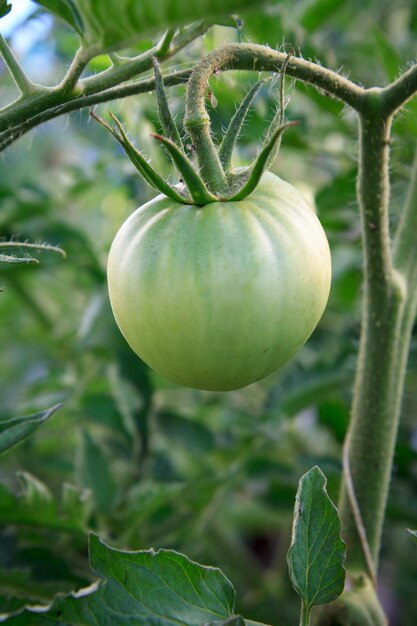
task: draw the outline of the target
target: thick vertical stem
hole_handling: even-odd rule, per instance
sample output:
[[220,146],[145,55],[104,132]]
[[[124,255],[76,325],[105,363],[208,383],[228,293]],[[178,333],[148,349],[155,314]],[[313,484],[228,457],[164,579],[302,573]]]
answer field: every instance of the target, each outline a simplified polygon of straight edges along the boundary
[[[348,444],[348,456],[354,489],[374,564],[377,568],[380,544],[393,459],[408,350],[409,337],[401,336],[406,292],[405,282],[401,274],[393,267],[388,225],[389,179],[389,143],[391,119],[379,114],[378,101],[370,98],[369,109],[360,119],[360,168],[358,182],[358,195],[361,212],[364,259],[364,282],[362,328]],[[346,489],[342,490],[340,505],[344,538],[347,542],[350,568],[367,569]]]

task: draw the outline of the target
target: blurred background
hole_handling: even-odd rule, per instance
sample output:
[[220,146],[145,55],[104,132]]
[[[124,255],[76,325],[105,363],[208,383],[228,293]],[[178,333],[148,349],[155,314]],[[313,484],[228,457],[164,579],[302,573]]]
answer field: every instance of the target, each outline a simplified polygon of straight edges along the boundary
[[[330,494],[336,502],[341,476],[341,448],[348,421],[359,334],[361,282],[361,249],[355,186],[357,163],[357,124],[354,114],[323,92],[287,79],[288,119],[300,119],[300,125],[287,131],[273,171],[301,190],[315,206],[330,241],[333,263],[333,282],[329,305],[314,335],[291,362],[265,380],[233,393],[200,392],[176,386],[155,375],[131,352],[115,325],[107,299],[105,271],[108,248],[119,226],[136,207],[153,197],[154,192],[141,180],[114,140],[83,111],[59,118],[30,132],[0,155],[0,238],[47,242],[63,247],[67,258],[45,252],[37,254],[39,266],[0,266],[0,345],[0,419],[32,413],[62,402],[64,406],[32,437],[0,458],[0,613],[30,602],[46,602],[58,591],[70,591],[91,581],[86,548],[86,530],[94,530],[116,547],[135,549],[171,547],[202,563],[219,566],[237,588],[238,610],[247,617],[279,626],[297,622],[299,601],[289,582],[285,557],[289,546],[294,499],[299,477],[315,463],[327,474]],[[407,0],[302,0],[276,3],[245,15],[241,30],[218,26],[162,67],[182,68],[225,42],[248,41],[288,50],[338,71],[365,86],[383,85],[393,80],[415,56],[417,5]],[[417,528],[417,341],[414,333],[382,553],[381,596],[393,626],[415,626],[417,618],[417,556],[405,528]],[[0,23],[20,61],[33,80],[52,85],[62,78],[78,45],[74,35],[65,25],[29,1],[20,0]],[[150,93],[96,107],[102,117],[111,109],[123,120],[136,144],[165,175],[173,174],[167,159],[148,134],[158,127],[154,94]],[[391,168],[393,229],[404,200],[417,136],[417,99],[413,100],[395,121]],[[211,78],[213,132],[218,138],[257,74],[230,71]],[[235,154],[235,165],[248,163],[255,155],[277,99],[277,81],[269,81],[259,93]],[[2,64],[0,103],[4,106],[18,94]],[[179,122],[184,114],[184,87],[170,88],[170,103]],[[110,64],[105,55],[89,64],[88,72],[95,73]],[[133,52],[148,49],[153,41],[143,39]]]

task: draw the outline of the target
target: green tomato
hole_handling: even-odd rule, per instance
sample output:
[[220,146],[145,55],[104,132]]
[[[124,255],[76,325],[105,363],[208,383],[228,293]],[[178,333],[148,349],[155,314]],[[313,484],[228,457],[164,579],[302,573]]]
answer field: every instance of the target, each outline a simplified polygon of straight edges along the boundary
[[328,243],[318,218],[303,196],[292,186],[271,173],[266,173],[255,191],[243,201],[215,202],[202,207],[181,204],[160,195],[135,211],[120,228],[111,247],[108,263],[108,286],[113,313],[122,333],[131,347],[150,367],[170,380],[193,388],[224,391],[243,387],[264,377],[285,363],[303,346],[320,319],[328,298],[331,276],[331,261]]

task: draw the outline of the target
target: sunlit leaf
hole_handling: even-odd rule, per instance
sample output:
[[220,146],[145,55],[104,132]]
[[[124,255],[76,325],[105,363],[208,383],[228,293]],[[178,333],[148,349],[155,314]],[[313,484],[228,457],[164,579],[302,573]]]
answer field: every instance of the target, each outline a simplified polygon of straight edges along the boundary
[[337,510],[327,494],[326,487],[326,478],[320,469],[316,465],[301,478],[296,497],[291,545],[287,557],[292,584],[301,598],[304,606],[308,612],[313,605],[325,604],[337,598],[344,589],[345,571],[343,565],[345,557],[345,545],[340,536],[340,522]]

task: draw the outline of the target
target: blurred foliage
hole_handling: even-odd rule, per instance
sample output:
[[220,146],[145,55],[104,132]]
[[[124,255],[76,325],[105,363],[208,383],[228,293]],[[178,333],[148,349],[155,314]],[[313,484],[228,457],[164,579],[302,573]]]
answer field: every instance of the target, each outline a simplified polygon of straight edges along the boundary
[[[361,265],[360,235],[355,195],[357,139],[355,117],[335,100],[309,86],[287,82],[289,119],[300,119],[300,127],[287,131],[274,170],[305,193],[314,203],[330,240],[333,262],[333,285],[328,309],[310,341],[290,363],[264,381],[227,394],[194,391],[172,385],[149,370],[129,349],[115,325],[108,303],[105,279],[106,256],[113,236],[125,217],[154,194],[139,178],[114,141],[83,112],[56,119],[15,143],[2,157],[0,176],[0,237],[52,243],[65,249],[66,258],[39,252],[40,265],[0,265],[0,340],[1,420],[41,411],[60,402],[64,405],[39,431],[0,458],[0,611],[17,608],[28,602],[46,602],[57,591],[75,589],[90,582],[85,531],[93,530],[116,546],[132,549],[173,548],[202,563],[219,566],[237,588],[241,613],[259,621],[280,625],[297,622],[298,599],[289,582],[285,560],[290,541],[292,510],[298,479],[312,464],[318,464],[329,478],[329,495],[336,500],[341,476],[341,447],[347,426],[359,332]],[[349,3],[325,0],[299,0],[295,3],[277,2],[248,14],[240,31],[218,26],[174,59],[177,68],[226,42],[242,40],[295,50],[368,86],[387,84],[414,58],[417,29],[417,5],[406,0],[353,0]],[[414,335],[382,555],[381,594],[393,626],[415,626],[417,614],[417,558],[409,558],[414,543],[405,528],[417,528],[417,339]],[[63,74],[76,47],[76,37],[60,22],[54,22],[38,9],[14,35],[16,46],[26,37],[22,62],[35,79],[54,82]],[[395,121],[391,168],[393,229],[404,198],[417,134],[417,101],[413,100]],[[132,138],[162,172],[169,174],[168,161],[149,136],[156,122],[153,93],[99,107],[102,116],[109,108],[123,118]],[[247,72],[230,72],[213,77],[210,85],[218,105],[211,108],[214,134],[219,139],[238,102],[258,76]],[[276,80],[263,85],[235,156],[236,166],[252,158],[275,108]],[[178,120],[183,118],[184,87],[170,91],[170,101]],[[15,90],[2,68],[3,104],[11,98]]]

